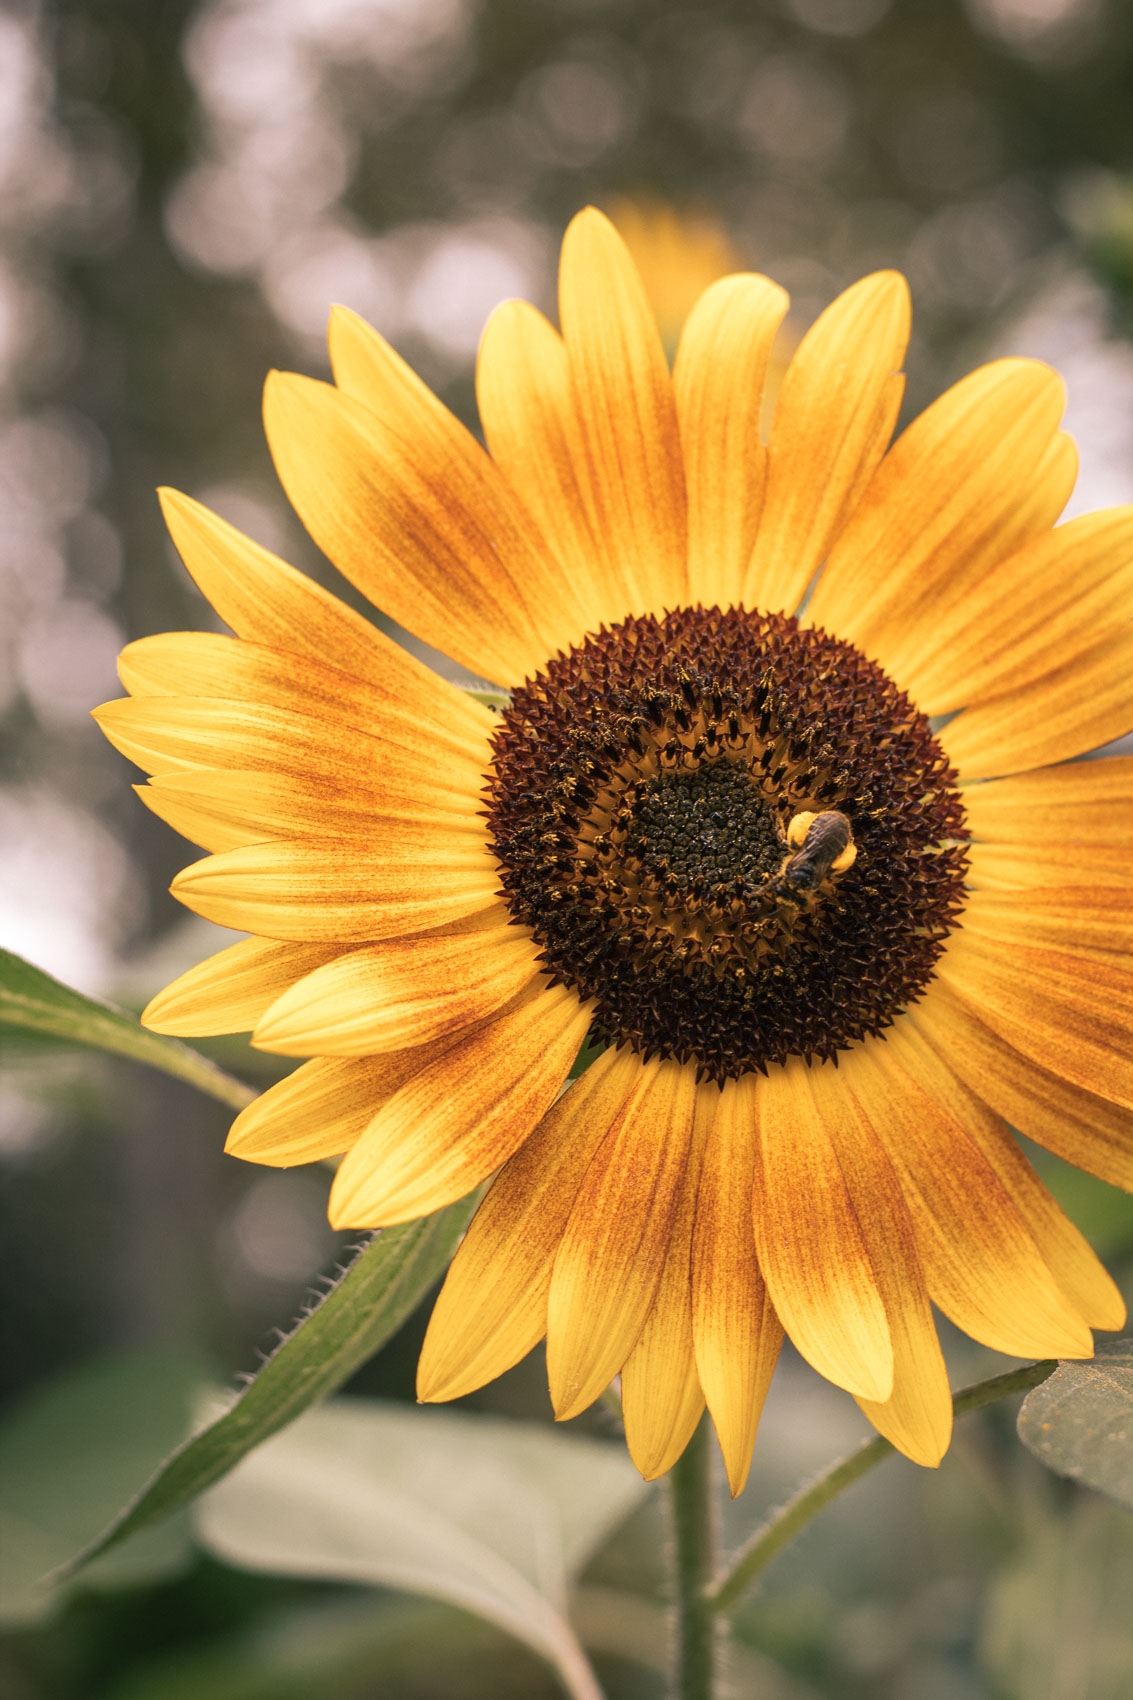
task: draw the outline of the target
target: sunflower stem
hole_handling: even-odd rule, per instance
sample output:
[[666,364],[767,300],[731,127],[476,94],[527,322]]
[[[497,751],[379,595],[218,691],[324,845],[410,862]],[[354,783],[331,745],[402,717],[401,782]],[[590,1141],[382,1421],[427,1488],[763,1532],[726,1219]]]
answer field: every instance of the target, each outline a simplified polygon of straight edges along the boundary
[[715,1666],[716,1626],[707,1595],[716,1562],[716,1516],[710,1432],[706,1415],[700,1422],[688,1446],[668,1475],[675,1555],[677,1623],[676,1671],[674,1693],[678,1700],[713,1700]]
[[[709,1613],[723,1613],[732,1607],[753,1580],[821,1510],[868,1471],[896,1450],[888,1441],[879,1436],[863,1444],[829,1468],[775,1512],[759,1527],[722,1577],[706,1592],[705,1603]],[[1056,1360],[1044,1360],[957,1391],[953,1399],[954,1415],[958,1416],[1013,1394],[1025,1392],[1045,1381],[1057,1366]]]

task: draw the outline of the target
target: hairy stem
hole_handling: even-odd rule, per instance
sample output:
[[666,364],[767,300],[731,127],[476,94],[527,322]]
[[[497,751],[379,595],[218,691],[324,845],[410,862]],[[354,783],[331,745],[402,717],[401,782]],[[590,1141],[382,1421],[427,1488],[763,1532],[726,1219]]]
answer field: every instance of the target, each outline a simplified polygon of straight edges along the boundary
[[716,1628],[707,1593],[715,1567],[716,1524],[710,1428],[704,1416],[682,1456],[668,1476],[676,1563],[677,1653],[674,1694],[681,1700],[712,1700],[714,1684]]
[[[831,1466],[767,1519],[735,1558],[727,1572],[707,1594],[707,1609],[719,1614],[732,1608],[751,1582],[827,1504],[896,1449],[880,1435],[864,1444]],[[958,1392],[952,1401],[956,1417],[1010,1395],[1029,1390],[1047,1379],[1057,1366],[1055,1360],[1046,1360],[983,1381]]]

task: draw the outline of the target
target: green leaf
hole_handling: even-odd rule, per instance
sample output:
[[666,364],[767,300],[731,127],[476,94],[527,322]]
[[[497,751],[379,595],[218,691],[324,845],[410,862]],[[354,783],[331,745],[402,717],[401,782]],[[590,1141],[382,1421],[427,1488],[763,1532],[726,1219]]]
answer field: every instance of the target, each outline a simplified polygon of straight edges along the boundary
[[134,1667],[104,1700],[258,1700],[312,1700],[312,1695],[344,1700],[346,1696],[492,1696],[492,1700],[527,1700],[547,1694],[547,1678],[531,1652],[483,1621],[444,1603],[355,1590],[348,1598],[308,1605],[292,1600],[284,1611],[259,1617],[235,1634],[223,1634],[210,1641],[200,1634],[185,1644]]
[[1018,1415],[1018,1433],[1026,1445],[1051,1469],[1101,1491],[1133,1510],[1133,1334],[1099,1342],[1093,1361],[1062,1361],[1054,1374],[1027,1396]]
[[510,705],[512,699],[510,691],[502,689],[489,687],[475,687],[467,686],[463,688],[466,694],[478,702],[490,708],[502,711]]
[[[42,1578],[93,1536],[187,1430],[200,1367],[170,1352],[129,1355],[93,1362],[33,1393],[10,1412],[0,1430],[0,1623],[25,1626],[52,1612],[63,1592],[43,1585]],[[192,1550],[184,1520],[145,1535],[92,1567],[83,1579],[85,1586],[112,1588],[167,1575],[187,1561]]]
[[224,1413],[175,1451],[135,1500],[124,1508],[100,1536],[66,1566],[69,1575],[135,1532],[156,1523],[187,1504],[232,1469],[244,1456],[319,1400],[336,1390],[397,1331],[450,1261],[476,1203],[475,1194],[434,1215],[375,1235],[329,1292],[295,1327],[236,1401]]
[[80,994],[9,951],[0,949],[0,1035],[27,1035],[91,1047],[130,1057],[191,1083],[200,1090],[239,1111],[255,1097],[254,1091],[181,1042],[146,1031],[135,1019],[112,1006]]
[[532,1425],[467,1413],[348,1399],[314,1412],[249,1458],[199,1504],[196,1515],[197,1530],[210,1551],[232,1563],[256,1570],[382,1585],[447,1600],[503,1628],[548,1659],[575,1700],[598,1700],[600,1689],[565,1614],[569,1588],[599,1543],[648,1491],[621,1446]]

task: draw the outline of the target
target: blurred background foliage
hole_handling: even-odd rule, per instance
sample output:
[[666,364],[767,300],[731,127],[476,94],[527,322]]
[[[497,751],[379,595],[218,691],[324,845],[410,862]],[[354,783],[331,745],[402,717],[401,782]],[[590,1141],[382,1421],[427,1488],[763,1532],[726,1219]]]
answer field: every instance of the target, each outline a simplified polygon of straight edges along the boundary
[[[640,254],[669,336],[694,291],[724,268],[766,269],[793,293],[788,343],[842,284],[878,265],[907,271],[917,309],[908,405],[915,410],[973,362],[1008,351],[1047,358],[1065,374],[1084,469],[1074,511],[1133,499],[1133,15],[1126,0],[66,0],[37,5],[8,0],[0,35],[0,940],[73,984],[135,1004],[219,944],[213,928],[185,918],[165,890],[185,847],[132,797],[130,773],[86,718],[91,705],[117,693],[113,658],[125,638],[215,623],[163,538],[153,486],[173,483],[330,583],[332,576],[285,509],[259,429],[259,385],[273,364],[323,373],[327,304],[342,300],[374,322],[471,424],[474,349],[490,308],[516,293],[553,309],[556,244],[570,214],[591,200],[613,213]],[[110,1060],[7,1043],[0,1089],[2,1388],[14,1412],[0,1442],[7,1539],[21,1543],[27,1484],[50,1476],[51,1424],[34,1416],[61,1375],[150,1363],[165,1389],[127,1438],[134,1469],[178,1429],[180,1387],[203,1363],[222,1381],[248,1371],[346,1243],[325,1227],[326,1172],[255,1171],[221,1156],[225,1113],[174,1081]],[[1124,1700],[1133,1690],[1133,1536],[1122,1512],[1041,1472],[999,1410],[966,1423],[939,1474],[893,1460],[859,1486],[776,1567],[740,1615],[735,1693],[865,1700]],[[241,1572],[174,1530],[149,1553],[72,1592],[45,1622],[14,1616],[0,1644],[0,1687],[17,1700],[312,1700],[553,1695],[554,1680],[527,1651],[452,1607],[362,1588]],[[578,1618],[614,1700],[659,1695],[660,1510],[651,1497],[587,1568]],[[736,1533],[863,1431],[852,1403],[792,1360],[778,1373],[747,1494],[729,1514]],[[1133,1251],[1130,1202],[1042,1158],[1050,1182],[1128,1287]],[[506,1416],[547,1421],[545,1383],[537,1356],[468,1404]],[[353,1392],[410,1400],[420,1315],[353,1384]],[[993,1373],[1001,1360],[948,1334],[954,1382]],[[235,1040],[211,1047],[234,1071],[265,1084],[275,1063]],[[92,1452],[84,1528],[120,1470]],[[610,1432],[600,1413],[574,1427]]]

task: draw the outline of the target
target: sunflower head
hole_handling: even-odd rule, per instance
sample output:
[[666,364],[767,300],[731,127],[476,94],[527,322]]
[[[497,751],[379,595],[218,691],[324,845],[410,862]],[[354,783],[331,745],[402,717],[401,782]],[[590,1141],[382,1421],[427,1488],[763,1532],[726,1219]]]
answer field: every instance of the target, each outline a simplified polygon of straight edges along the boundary
[[545,1338],[551,1397],[560,1418],[577,1414],[620,1374],[628,1444],[644,1474],[659,1475],[679,1456],[707,1404],[738,1492],[783,1333],[909,1457],[934,1465],[948,1444],[952,1405],[930,1304],[989,1347],[1018,1356],[1088,1356],[1092,1327],[1119,1327],[1125,1311],[1113,1283],[1022,1156],[1010,1127],[1100,1176],[1132,1188],[1131,758],[1074,759],[1130,729],[1133,512],[1120,509],[1057,524],[1077,470],[1056,375],[1034,361],[998,360],[961,380],[895,438],[910,307],[903,279],[882,272],[845,290],[798,343],[763,435],[763,389],[786,295],[755,274],[718,278],[690,307],[671,369],[639,276],[611,224],[589,210],[566,232],[558,330],[522,302],[502,306],[486,328],[476,379],[485,450],[361,320],[332,316],[333,384],[273,374],[264,410],[282,483],[313,537],[362,593],[428,644],[501,689],[499,714],[437,677],[358,614],[184,497],[165,497],[172,533],[190,570],[232,632],[144,638],[122,656],[128,699],[98,711],[107,734],[151,775],[143,799],[208,853],[173,882],[189,908],[249,935],[158,994],[145,1020],[173,1034],[251,1031],[257,1046],[307,1060],[236,1119],[228,1149],[266,1164],[340,1157],[329,1206],[336,1226],[373,1227],[426,1215],[493,1178],[435,1306],[420,1365],[422,1398],[455,1398],[503,1372]]
[[850,646],[785,616],[698,607],[658,617],[630,619],[559,656],[516,691],[494,741],[488,821],[509,911],[540,942],[546,971],[594,1003],[594,1033],[600,1039],[689,1064],[719,1085],[793,1056],[826,1058],[889,1023],[925,986],[963,901],[963,814],[952,771],[923,717],[878,668]]

